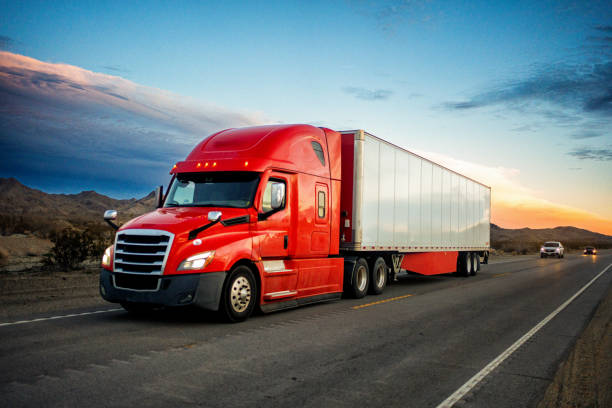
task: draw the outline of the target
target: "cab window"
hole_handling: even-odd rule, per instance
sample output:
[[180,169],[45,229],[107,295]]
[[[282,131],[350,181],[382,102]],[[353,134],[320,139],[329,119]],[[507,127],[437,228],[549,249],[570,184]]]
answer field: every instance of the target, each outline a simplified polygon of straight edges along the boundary
[[267,184],[263,194],[262,201],[262,212],[265,213],[269,212],[273,210],[279,210],[285,208],[286,200],[286,184],[284,180],[278,179],[270,179]]

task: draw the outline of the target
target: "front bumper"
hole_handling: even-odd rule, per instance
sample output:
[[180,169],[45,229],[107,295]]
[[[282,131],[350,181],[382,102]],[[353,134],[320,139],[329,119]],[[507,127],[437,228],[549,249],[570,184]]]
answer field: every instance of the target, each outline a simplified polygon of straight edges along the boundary
[[115,303],[125,302],[142,303],[166,306],[178,306],[195,305],[203,309],[218,311],[223,285],[226,276],[226,272],[215,272],[199,274],[161,276],[135,275],[130,275],[129,278],[137,279],[141,277],[149,279],[160,279],[153,287],[137,289],[126,289],[116,284],[118,278],[125,278],[129,274],[114,273],[102,268],[100,275],[100,294],[105,300]]

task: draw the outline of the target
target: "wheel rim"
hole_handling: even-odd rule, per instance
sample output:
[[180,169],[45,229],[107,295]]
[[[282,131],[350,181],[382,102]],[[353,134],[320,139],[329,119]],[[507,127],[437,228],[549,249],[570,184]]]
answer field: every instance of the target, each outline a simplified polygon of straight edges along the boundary
[[378,288],[383,287],[385,280],[385,273],[384,269],[385,269],[382,265],[378,267],[376,271],[376,282]]
[[472,267],[471,256],[467,255],[469,256],[466,256],[466,270],[468,274],[472,272]]
[[364,291],[367,283],[367,272],[365,267],[360,265],[357,271],[357,287],[359,291]]
[[250,303],[251,299],[251,284],[246,277],[241,276],[233,281],[231,288],[230,294],[231,300],[230,302],[233,310],[238,313],[244,312],[248,307]]

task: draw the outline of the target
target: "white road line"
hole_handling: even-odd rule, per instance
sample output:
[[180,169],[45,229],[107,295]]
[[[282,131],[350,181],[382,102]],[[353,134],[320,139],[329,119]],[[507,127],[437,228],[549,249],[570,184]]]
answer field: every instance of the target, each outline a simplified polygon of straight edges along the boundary
[[610,264],[570,298],[518,340],[464,384],[445,400],[438,405],[437,408],[447,408],[451,407],[475,387],[479,382],[496,368],[515,351],[565,308],[610,268],[612,264]]
[[123,310],[122,308],[116,308],[114,309],[110,309],[90,312],[86,312],[73,314],[63,315],[27,320],[18,321],[14,322],[0,323],[0,327],[15,325],[31,323],[49,320],[61,319],[66,318],[82,316],[97,314],[106,313]]

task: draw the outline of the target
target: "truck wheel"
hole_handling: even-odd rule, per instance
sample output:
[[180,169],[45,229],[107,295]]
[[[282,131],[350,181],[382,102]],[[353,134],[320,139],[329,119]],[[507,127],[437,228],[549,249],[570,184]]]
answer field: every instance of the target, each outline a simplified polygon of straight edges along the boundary
[[472,261],[473,259],[472,266],[472,271],[471,275],[473,276],[477,274],[477,273],[480,269],[480,257],[478,253],[472,253]]
[[369,275],[370,277],[367,261],[363,258],[359,258],[356,263],[354,273],[352,277],[350,290],[349,291],[350,296],[357,299],[362,298],[365,296],[368,290],[369,282]]
[[387,282],[387,265],[382,257],[377,257],[372,267],[370,275],[370,279],[369,292],[371,294],[377,295],[382,293]]
[[481,263],[485,264],[488,264],[489,257],[489,253],[490,252],[486,251],[483,258],[483,262]]
[[220,308],[220,312],[223,318],[230,322],[238,322],[246,320],[252,313],[256,303],[258,292],[256,282],[251,269],[243,265],[236,267],[231,271],[226,279],[223,290]]
[[133,315],[144,315],[153,311],[155,306],[151,304],[131,302],[121,302],[120,305],[129,313]]

